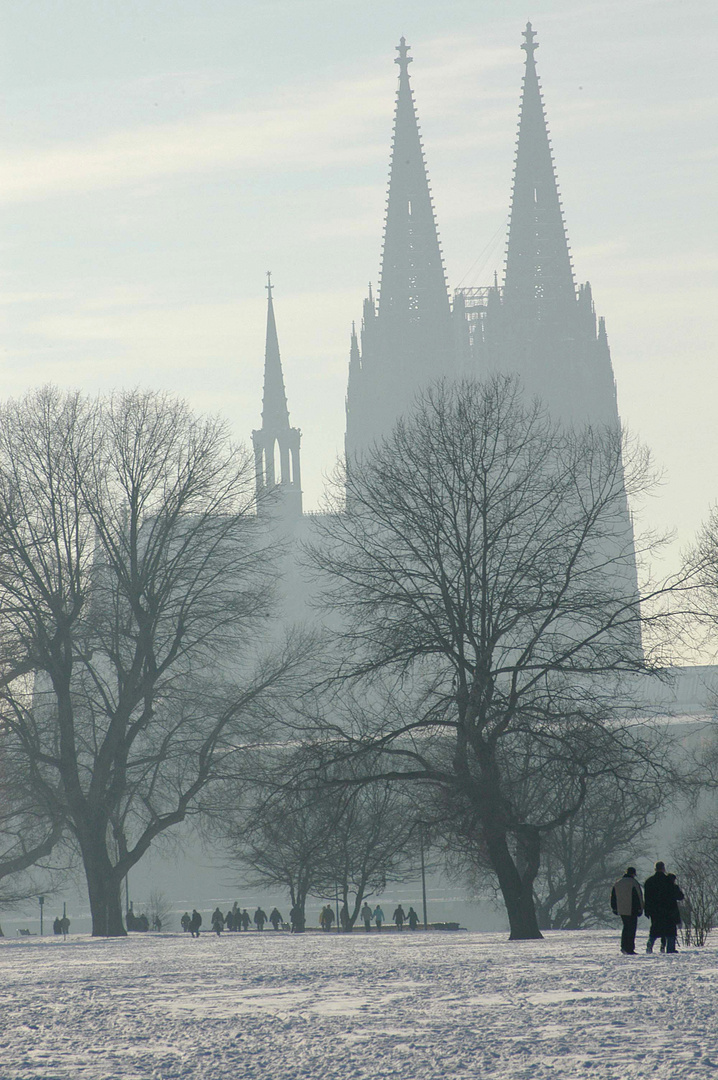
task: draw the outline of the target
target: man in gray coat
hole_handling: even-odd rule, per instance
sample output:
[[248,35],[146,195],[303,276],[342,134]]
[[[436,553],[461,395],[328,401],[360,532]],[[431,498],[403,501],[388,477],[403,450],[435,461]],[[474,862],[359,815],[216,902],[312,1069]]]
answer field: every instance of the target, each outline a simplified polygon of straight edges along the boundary
[[611,894],[611,909],[622,918],[623,926],[621,938],[621,952],[628,955],[635,955],[635,940],[638,918],[643,912],[643,899],[641,887],[636,878],[636,867],[629,866],[623,876],[614,883]]

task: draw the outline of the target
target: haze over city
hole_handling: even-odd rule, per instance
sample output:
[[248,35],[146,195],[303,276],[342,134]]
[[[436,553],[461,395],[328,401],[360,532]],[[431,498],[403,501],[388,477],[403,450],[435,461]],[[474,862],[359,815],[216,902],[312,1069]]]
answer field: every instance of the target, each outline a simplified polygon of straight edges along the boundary
[[350,3],[346,0],[8,0],[3,4],[0,312],[0,1080],[213,1080],[562,1078],[701,1080],[714,1075],[718,884],[718,521],[716,165],[715,10],[708,0],[571,3],[567,0]]
[[714,416],[716,323],[715,88],[708,66],[716,35],[715,12],[709,3],[537,3],[529,12],[518,3],[372,4],[280,2],[200,5],[194,1],[132,6],[100,2],[10,4],[5,7],[3,52],[4,148],[0,177],[4,232],[2,395],[13,395],[46,381],[93,390],[136,385],[171,388],[199,409],[222,412],[243,441],[258,424],[264,340],[265,270],[273,270],[279,335],[292,423],[301,428],[305,507],[317,507],[324,477],[342,447],[349,337],[369,281],[377,282],[396,80],[394,45],[405,34],[414,58],[411,72],[449,286],[487,285],[502,270],[523,59],[520,31],[529,15],[539,35],[538,62],[577,279],[591,281],[597,311],[606,317],[622,420],[651,447],[666,480],[646,509],[645,523],[678,531],[678,545],[689,544],[718,491],[705,467],[718,453]]

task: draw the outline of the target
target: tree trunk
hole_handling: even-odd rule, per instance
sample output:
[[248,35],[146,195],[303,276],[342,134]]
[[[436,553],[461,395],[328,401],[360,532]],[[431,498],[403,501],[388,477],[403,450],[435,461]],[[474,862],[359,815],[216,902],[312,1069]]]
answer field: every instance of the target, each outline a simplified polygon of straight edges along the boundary
[[543,939],[538,924],[533,893],[533,882],[535,875],[526,874],[522,876],[519,872],[509,850],[504,832],[494,829],[486,831],[486,846],[493,870],[496,874],[509,919],[510,929],[510,940]]
[[92,921],[92,936],[112,937],[117,936],[126,936],[126,930],[123,922],[121,902],[121,878],[117,877],[103,841],[96,837],[89,836],[79,839],[87,883]]

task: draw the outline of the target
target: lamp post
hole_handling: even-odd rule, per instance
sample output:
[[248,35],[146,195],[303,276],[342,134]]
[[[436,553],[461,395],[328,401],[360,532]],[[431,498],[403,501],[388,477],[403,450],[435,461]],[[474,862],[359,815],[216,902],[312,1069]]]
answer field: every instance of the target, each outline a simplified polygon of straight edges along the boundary
[[43,924],[44,903],[45,899],[44,895],[40,895],[38,898],[40,909],[40,936],[43,936],[44,931]]
[[422,819],[418,821],[419,831],[422,890],[423,914],[424,929],[428,930],[427,911],[426,887],[425,872],[424,845],[424,829],[425,823]]

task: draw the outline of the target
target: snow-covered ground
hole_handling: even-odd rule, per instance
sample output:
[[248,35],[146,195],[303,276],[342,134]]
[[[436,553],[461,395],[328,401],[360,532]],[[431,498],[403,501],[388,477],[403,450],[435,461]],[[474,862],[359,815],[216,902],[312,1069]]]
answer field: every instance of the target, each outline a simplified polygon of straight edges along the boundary
[[618,953],[618,931],[551,933],[543,942],[509,943],[503,934],[421,932],[289,935],[268,932],[222,936],[136,935],[123,940],[35,939],[0,940],[0,1080],[300,1080],[407,1080],[592,1078],[718,1078],[718,952],[714,946],[683,950],[675,956]]

